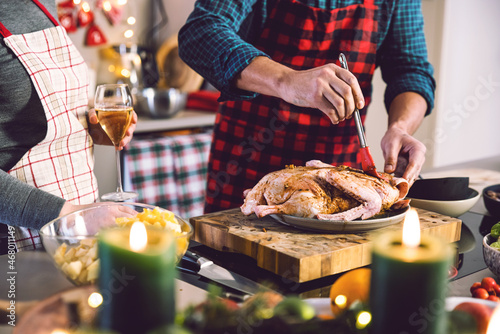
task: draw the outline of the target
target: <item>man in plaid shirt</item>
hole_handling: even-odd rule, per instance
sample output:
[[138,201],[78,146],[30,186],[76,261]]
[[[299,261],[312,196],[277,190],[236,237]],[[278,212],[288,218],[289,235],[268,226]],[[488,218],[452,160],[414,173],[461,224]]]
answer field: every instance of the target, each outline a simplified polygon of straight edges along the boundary
[[[244,190],[251,187],[266,174],[290,164],[303,165],[307,160],[318,159],[328,163],[360,167],[359,145],[354,121],[351,117],[355,108],[359,108],[364,122],[372,91],[371,82],[375,67],[380,66],[386,83],[385,102],[389,117],[389,125],[381,143],[385,159],[384,172],[400,174],[412,183],[416,179],[425,160],[425,146],[412,136],[425,116],[432,110],[435,86],[432,67],[427,60],[420,1],[407,0],[198,0],[192,13],[179,34],[179,48],[182,59],[220,90],[222,104],[217,116],[210,156],[205,212],[210,212],[242,205]],[[338,67],[338,57],[340,53],[346,54],[351,72]]]

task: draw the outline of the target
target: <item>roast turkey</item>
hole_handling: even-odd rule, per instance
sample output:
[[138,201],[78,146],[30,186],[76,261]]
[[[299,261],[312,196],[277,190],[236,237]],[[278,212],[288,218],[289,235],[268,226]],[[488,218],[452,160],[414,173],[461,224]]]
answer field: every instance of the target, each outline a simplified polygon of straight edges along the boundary
[[244,192],[245,198],[241,210],[246,216],[255,213],[259,218],[271,214],[286,214],[300,217],[315,218],[322,220],[343,220],[366,219],[384,211],[408,206],[409,201],[404,199],[408,191],[408,183],[405,179],[397,178],[385,173],[381,179],[366,174],[360,170],[344,166],[332,166],[317,160],[313,160],[300,167],[288,166],[284,169],[267,174],[251,189]]

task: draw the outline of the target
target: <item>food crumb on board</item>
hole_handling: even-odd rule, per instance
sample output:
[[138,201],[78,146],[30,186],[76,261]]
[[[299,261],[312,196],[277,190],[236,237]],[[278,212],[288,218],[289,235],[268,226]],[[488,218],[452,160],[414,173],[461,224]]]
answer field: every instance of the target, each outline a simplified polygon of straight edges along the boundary
[[267,232],[266,228],[263,228],[263,232]]

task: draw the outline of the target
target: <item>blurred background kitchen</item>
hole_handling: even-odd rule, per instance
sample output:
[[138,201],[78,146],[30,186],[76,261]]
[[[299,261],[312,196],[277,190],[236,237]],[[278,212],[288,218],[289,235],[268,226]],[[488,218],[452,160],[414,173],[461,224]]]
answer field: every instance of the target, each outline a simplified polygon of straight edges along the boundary
[[[500,2],[496,0],[422,0],[429,59],[434,66],[437,85],[435,107],[432,114],[424,120],[415,136],[427,146],[427,158],[424,170],[492,157],[500,156],[500,39],[495,35],[500,29]],[[215,114],[201,104],[200,112],[183,111],[172,118],[140,119],[136,144],[125,152],[124,176],[126,188],[134,187],[141,195],[139,201],[170,208],[187,217],[201,214],[204,184],[203,175],[209,144],[209,130]],[[195,0],[80,0],[74,0],[82,10],[89,9],[94,19],[94,26],[76,27],[70,36],[92,69],[96,84],[116,80],[116,75],[109,73],[110,58],[108,50],[120,53],[119,44],[135,44],[139,49],[121,49],[126,53],[147,50],[142,55],[143,76],[137,79],[143,85],[156,85],[155,80],[162,80],[162,72],[159,78],[148,77],[147,66],[154,66],[161,52],[160,69],[170,68],[170,76],[181,66],[175,56],[175,36],[193,8]],[[367,140],[379,169],[383,164],[380,141],[388,123],[383,101],[384,84],[378,69],[374,81],[373,99],[366,123]],[[112,147],[96,147],[96,171],[101,193],[116,190]],[[191,76],[182,88],[188,90],[211,89],[196,76]],[[59,1],[60,21],[68,2]],[[182,109],[196,109],[200,104],[193,104]],[[168,149],[173,150],[172,154],[160,152]],[[183,193],[180,200],[173,195]],[[189,153],[178,153],[185,148]],[[165,179],[157,175],[168,174]],[[193,155],[193,147],[198,149]],[[73,23],[78,23],[78,16]]]

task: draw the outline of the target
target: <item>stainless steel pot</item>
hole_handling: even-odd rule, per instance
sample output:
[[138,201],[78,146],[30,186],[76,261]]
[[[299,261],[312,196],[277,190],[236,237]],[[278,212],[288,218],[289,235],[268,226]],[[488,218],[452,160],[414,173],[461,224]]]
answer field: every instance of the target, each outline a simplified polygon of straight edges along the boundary
[[154,118],[169,118],[175,116],[178,112],[186,107],[187,97],[187,93],[174,88],[167,89],[153,88],[146,88],[135,93],[135,110],[139,116]]

